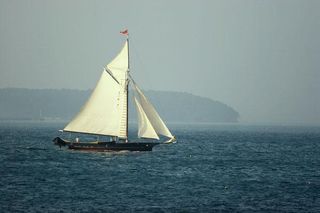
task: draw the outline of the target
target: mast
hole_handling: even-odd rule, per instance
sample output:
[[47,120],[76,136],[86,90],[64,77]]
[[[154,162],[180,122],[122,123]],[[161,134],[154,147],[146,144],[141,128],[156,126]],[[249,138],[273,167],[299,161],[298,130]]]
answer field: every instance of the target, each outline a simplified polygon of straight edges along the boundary
[[130,70],[130,65],[129,61],[130,63],[129,54],[129,35],[127,32],[127,40],[128,56],[128,67],[126,79],[126,94],[127,92],[126,103],[127,107],[126,108],[127,113],[126,120],[126,133],[127,139],[126,137],[126,142],[128,142],[128,124],[129,112],[128,108],[129,109],[128,101],[129,97],[129,78],[128,78]]

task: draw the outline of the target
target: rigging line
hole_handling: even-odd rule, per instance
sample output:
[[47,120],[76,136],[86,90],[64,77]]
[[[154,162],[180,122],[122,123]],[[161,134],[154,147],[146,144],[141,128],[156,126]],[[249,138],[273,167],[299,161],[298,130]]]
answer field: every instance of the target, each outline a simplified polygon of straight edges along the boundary
[[132,82],[132,86],[131,87],[133,88],[134,96],[137,97],[137,87],[136,89],[137,85],[136,82],[135,82],[130,73],[128,75],[130,79]]
[[141,69],[138,68],[138,70],[142,70],[143,72],[144,77],[147,81],[145,82],[151,82],[150,73],[146,70],[148,70],[144,62],[144,61],[140,55],[138,50],[140,49],[138,48],[136,48],[134,39],[133,39],[131,40],[130,41],[130,49],[133,54],[130,54],[134,56],[135,56],[137,60],[135,61],[139,63],[136,63],[136,65],[140,65]]
[[137,85],[136,84],[136,83],[133,79],[130,73],[128,73],[128,75],[133,84]]

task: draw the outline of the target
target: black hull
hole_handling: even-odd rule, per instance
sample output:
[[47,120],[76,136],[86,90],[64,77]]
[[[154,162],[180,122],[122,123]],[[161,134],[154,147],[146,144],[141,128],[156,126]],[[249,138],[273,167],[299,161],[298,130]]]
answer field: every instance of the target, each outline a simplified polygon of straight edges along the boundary
[[62,146],[68,146],[69,149],[83,151],[108,152],[106,151],[152,151],[152,148],[156,145],[161,144],[159,143],[153,143],[133,142],[124,143],[108,142],[102,142],[82,143],[84,142],[79,143],[67,141],[62,139],[58,137],[56,137],[53,141],[55,145]]

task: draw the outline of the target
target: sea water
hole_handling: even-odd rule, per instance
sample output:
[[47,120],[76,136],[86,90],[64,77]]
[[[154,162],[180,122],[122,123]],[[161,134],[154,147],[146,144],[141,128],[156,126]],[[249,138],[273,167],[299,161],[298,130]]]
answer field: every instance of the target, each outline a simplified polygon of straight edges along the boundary
[[[320,212],[320,126],[287,126],[217,125],[208,124],[196,125],[181,124],[169,125],[178,139],[178,143],[155,146],[153,152],[131,152],[109,153],[82,152],[63,149],[53,145],[52,139],[60,134],[57,130],[63,128],[64,123],[28,122],[1,122],[0,130],[0,212],[145,212],[308,212]],[[134,132],[130,129],[130,134],[134,137]]]

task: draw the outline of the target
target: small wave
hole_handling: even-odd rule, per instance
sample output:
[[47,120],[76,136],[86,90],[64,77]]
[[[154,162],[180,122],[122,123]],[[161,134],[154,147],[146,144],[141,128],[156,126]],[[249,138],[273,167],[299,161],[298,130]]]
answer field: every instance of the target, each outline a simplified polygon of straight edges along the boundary
[[21,149],[32,150],[48,150],[44,148],[32,147],[26,147]]
[[120,155],[130,153],[133,151],[124,150],[118,151],[107,150],[109,151],[100,152],[103,153],[105,155]]

